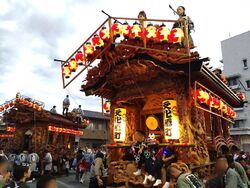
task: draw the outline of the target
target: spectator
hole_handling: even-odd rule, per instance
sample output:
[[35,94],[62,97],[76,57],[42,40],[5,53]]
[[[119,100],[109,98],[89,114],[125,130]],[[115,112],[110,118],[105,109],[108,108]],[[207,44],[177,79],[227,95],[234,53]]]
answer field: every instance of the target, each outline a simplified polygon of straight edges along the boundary
[[80,177],[80,167],[79,169],[81,161],[83,157],[83,152],[80,148],[80,150],[78,150],[76,158],[76,162],[77,166],[76,171],[76,178],[75,176],[76,181],[79,181]]
[[229,166],[227,158],[223,156],[219,156],[221,157],[218,157],[216,164],[218,172],[222,175],[223,179],[223,187],[226,188],[246,188],[246,184],[245,186],[239,174]]
[[44,174],[50,174],[52,169],[52,159],[53,161],[52,156],[48,149],[45,150],[44,165]]
[[18,162],[19,166],[21,163],[27,163],[28,161],[28,152],[27,151],[23,151],[23,152],[19,154],[18,158],[19,164]]
[[244,169],[241,165],[241,164],[233,160],[233,156],[231,155],[226,155],[226,157],[229,167],[233,169],[239,174],[242,181],[245,185],[248,185],[248,178]]
[[57,188],[56,178],[50,175],[46,175],[42,176],[38,181],[37,184],[37,188]]
[[83,174],[80,180],[80,183],[83,183],[84,182],[88,172],[89,172],[91,164],[93,163],[94,159],[93,154],[92,156],[92,151],[91,149],[87,149],[87,150],[83,155],[82,162],[83,160],[84,164]]
[[34,152],[30,152],[29,156],[28,154],[28,160],[27,158],[29,165],[30,163],[31,173],[31,177],[34,178],[36,173],[37,173],[38,169],[37,171],[37,163],[39,162],[39,158],[38,154]]
[[57,114],[56,108],[55,104],[52,109],[49,111],[52,113]]
[[89,188],[106,188],[106,186],[103,182],[102,178],[103,162],[104,154],[100,152],[99,151],[96,155],[96,158],[94,162],[91,166],[90,173],[90,177]]
[[63,115],[66,115],[67,116],[70,104],[69,95],[66,95],[66,97],[63,101]]
[[28,163],[21,163],[23,164],[14,167],[13,174],[13,180],[7,185],[3,187],[6,188],[17,188],[15,187],[22,188],[28,188],[30,187],[26,184],[26,180],[30,177],[31,173],[31,171]]
[[65,171],[66,176],[69,176],[69,170],[70,166],[68,156],[67,158],[64,154],[63,159],[63,167]]
[[8,158],[5,154],[3,150],[0,150],[0,156],[4,156],[2,157],[6,158],[7,161],[8,159]]
[[4,187],[3,186],[5,183],[5,176],[6,172],[5,174],[7,166],[7,162],[8,162],[5,156],[1,155],[0,158],[0,187]]
[[246,159],[246,158],[241,157],[239,158],[238,159],[239,163],[241,164],[245,171],[248,177],[248,180],[250,180],[250,166],[247,164]]
[[8,157],[9,161],[13,167],[14,163],[15,165],[16,160],[18,160],[18,158],[15,152],[11,152],[13,153],[10,153]]
[[[175,166],[171,165],[167,168],[167,173],[170,178],[173,179],[177,179],[177,184],[179,188],[205,188],[205,187],[202,182],[202,181],[197,178],[194,174],[188,173],[184,173]],[[165,188],[169,187],[165,184],[164,187]]]
[[81,110],[81,106],[80,104],[76,110],[76,120],[78,124],[81,124],[82,120],[82,118],[84,115],[84,113],[82,109]]

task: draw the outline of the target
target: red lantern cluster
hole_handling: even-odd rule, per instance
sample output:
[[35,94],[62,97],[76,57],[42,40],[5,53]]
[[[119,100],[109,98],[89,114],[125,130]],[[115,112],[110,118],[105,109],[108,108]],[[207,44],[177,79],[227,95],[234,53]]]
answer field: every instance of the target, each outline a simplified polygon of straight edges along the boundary
[[0,138],[13,138],[15,136],[12,134],[0,134]]
[[236,112],[230,107],[221,100],[216,97],[213,96],[207,92],[201,89],[197,89],[199,90],[196,90],[196,99],[199,103],[204,104],[213,108],[221,111],[225,114],[231,118],[236,118]]
[[22,98],[17,98],[13,100],[8,102],[9,103],[7,103],[0,105],[0,112],[3,111],[7,110],[14,106],[16,104],[21,104],[26,106],[29,107],[33,108],[39,111],[43,110],[43,107],[37,103],[36,102],[32,102]]
[[63,128],[52,126],[48,126],[48,131],[59,133],[62,133],[76,135],[83,135],[83,131],[81,131],[70,129]]
[[6,131],[9,132],[15,132],[16,130],[16,128],[14,127],[6,127]]
[[79,65],[83,65],[85,61],[85,58],[91,58],[94,53],[96,49],[101,49],[110,38],[112,32],[114,37],[120,37],[121,35],[126,39],[140,39],[144,37],[148,40],[156,40],[161,42],[180,43],[184,40],[184,34],[181,28],[175,28],[170,31],[163,23],[158,29],[152,24],[148,24],[144,30],[144,32],[140,23],[136,22],[131,26],[125,21],[122,25],[116,20],[111,26],[111,28],[106,28],[108,27],[103,26],[98,33],[94,35],[90,41],[86,42],[83,46],[83,52],[79,51],[75,54],[70,59],[62,69],[62,73],[64,78],[70,78],[71,74],[76,71]]
[[107,100],[103,105],[103,108],[107,114],[108,113],[110,112],[111,102]]

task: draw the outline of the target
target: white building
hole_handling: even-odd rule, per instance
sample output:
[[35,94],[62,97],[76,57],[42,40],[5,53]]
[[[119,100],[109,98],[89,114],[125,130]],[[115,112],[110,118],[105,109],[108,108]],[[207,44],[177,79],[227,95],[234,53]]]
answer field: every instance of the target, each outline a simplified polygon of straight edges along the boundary
[[249,31],[233,37],[232,37],[221,42],[222,52],[224,67],[224,73],[228,80],[230,87],[236,91],[236,92],[240,91],[245,93],[247,97],[248,103],[245,103],[244,107],[239,109],[235,109],[237,112],[237,117],[234,125],[232,124],[230,128],[230,132],[233,137],[238,143],[241,149],[248,151],[250,150],[250,31]]

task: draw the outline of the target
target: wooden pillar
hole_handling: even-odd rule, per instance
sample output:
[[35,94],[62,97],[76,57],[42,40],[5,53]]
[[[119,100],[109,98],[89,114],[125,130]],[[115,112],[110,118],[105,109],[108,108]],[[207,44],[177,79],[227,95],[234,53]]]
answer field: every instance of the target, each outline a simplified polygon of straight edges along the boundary
[[217,135],[215,136],[219,135],[223,136],[223,132],[222,127],[221,118],[217,116],[213,117],[215,118],[215,123],[216,121],[215,126],[216,124],[216,129]]

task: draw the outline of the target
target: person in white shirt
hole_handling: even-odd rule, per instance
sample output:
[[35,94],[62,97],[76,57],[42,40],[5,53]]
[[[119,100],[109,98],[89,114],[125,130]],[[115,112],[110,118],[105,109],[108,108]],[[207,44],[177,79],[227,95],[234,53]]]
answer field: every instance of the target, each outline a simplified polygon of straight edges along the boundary
[[56,114],[57,113],[56,108],[56,106],[54,105],[52,109],[51,108],[50,112]]
[[28,155],[27,151],[23,151],[23,152],[19,154],[18,159],[18,160],[20,164],[23,163],[27,163],[27,159]]
[[28,157],[28,162],[30,165],[31,172],[36,172],[37,170],[37,164],[39,161],[39,157],[37,153],[33,152],[29,154]]
[[8,159],[8,158],[5,154],[3,150],[0,150],[0,156],[4,156],[2,157],[6,158],[7,161]]
[[44,174],[50,174],[52,169],[52,157],[51,153],[47,150],[45,150],[45,154],[46,152],[44,159]]

